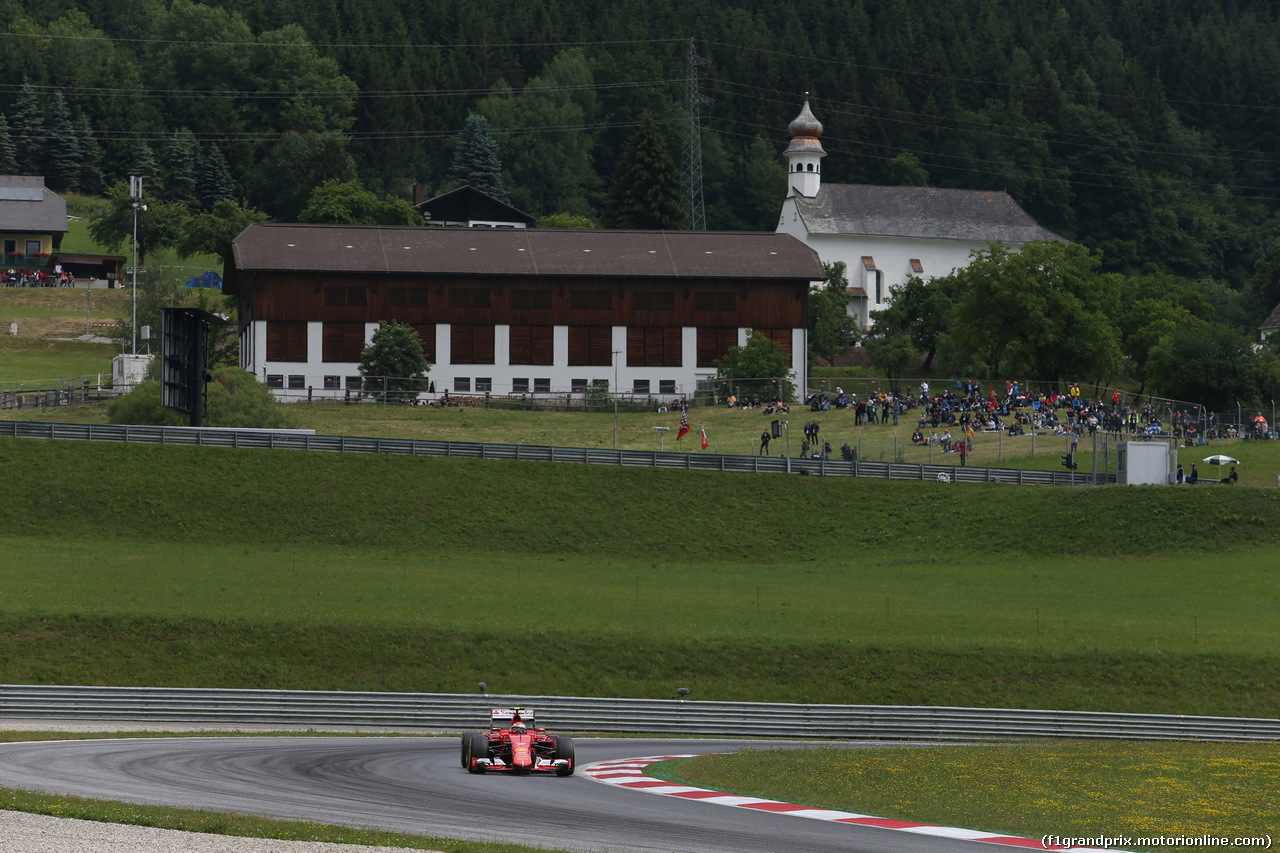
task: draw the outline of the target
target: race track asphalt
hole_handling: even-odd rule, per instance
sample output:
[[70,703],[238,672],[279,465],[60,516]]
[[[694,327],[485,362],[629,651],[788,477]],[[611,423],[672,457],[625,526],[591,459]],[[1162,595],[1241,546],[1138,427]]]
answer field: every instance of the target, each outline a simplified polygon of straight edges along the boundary
[[[58,794],[376,828],[425,835],[511,843],[565,850],[640,853],[860,853],[936,853],[992,849],[986,844],[786,816],[632,791],[593,781],[581,773],[569,778],[546,775],[470,774],[460,767],[457,737],[216,737],[64,741],[0,744],[0,786]],[[732,751],[746,745],[766,748],[784,745],[764,742],[649,739],[579,739],[576,746],[580,764],[645,756]]]

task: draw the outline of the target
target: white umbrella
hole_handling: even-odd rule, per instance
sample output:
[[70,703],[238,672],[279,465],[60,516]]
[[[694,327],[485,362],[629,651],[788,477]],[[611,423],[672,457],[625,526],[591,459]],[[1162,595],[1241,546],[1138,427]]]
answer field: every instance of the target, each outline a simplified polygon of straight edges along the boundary
[[1213,465],[1233,465],[1240,464],[1238,460],[1224,455],[1214,455],[1201,460],[1204,462]]

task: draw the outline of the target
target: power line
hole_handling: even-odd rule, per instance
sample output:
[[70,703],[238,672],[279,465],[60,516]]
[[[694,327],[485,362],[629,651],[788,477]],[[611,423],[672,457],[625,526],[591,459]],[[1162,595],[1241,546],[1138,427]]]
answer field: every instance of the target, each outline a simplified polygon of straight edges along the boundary
[[[392,42],[385,43],[262,41],[232,41],[134,38],[100,35],[0,32],[0,38],[75,41],[91,43],[154,45],[176,45],[187,47],[271,47],[288,46],[322,48],[349,48],[382,50],[393,49],[423,50],[427,49],[532,48],[560,47],[564,48],[643,44],[679,43],[685,41],[685,37],[671,37],[648,39],[491,43],[442,43],[438,42],[416,43]],[[270,35],[277,31],[266,31],[264,35]]]
[[[287,99],[295,97],[349,99],[386,97],[391,98],[429,98],[471,96],[485,96],[494,94],[493,87],[482,87],[450,89],[362,90],[337,91],[333,90],[240,90],[136,89],[113,87],[75,87],[48,85],[30,85],[37,94],[68,93],[80,96],[105,96],[153,99],[188,98],[213,99]],[[538,92],[604,91],[618,89],[670,86],[685,82],[675,78],[667,79],[609,83],[573,84],[539,86]],[[23,86],[14,84],[0,84],[0,92],[19,93]]]
[[1175,103],[1188,106],[1203,106],[1236,109],[1249,109],[1269,112],[1280,110],[1280,104],[1261,104],[1255,105],[1133,95],[1093,91],[1082,91],[1028,84],[989,80],[854,62],[828,58],[704,40],[704,44],[709,44],[739,52],[754,52],[807,63],[818,63],[950,82],[1001,88],[1014,88],[1037,92],[1046,92],[1091,97],[1102,97],[1150,103]]

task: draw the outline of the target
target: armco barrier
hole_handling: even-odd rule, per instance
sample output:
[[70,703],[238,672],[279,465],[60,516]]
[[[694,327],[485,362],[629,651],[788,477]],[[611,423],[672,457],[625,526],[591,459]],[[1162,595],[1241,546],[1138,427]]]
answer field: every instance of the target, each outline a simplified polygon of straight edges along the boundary
[[263,449],[387,454],[549,462],[744,473],[783,473],[829,477],[862,477],[939,482],[977,482],[1034,485],[1075,485],[1116,483],[1116,475],[1061,471],[1007,469],[775,457],[490,444],[315,435],[300,431],[40,423],[0,421],[0,437]]
[[287,727],[336,726],[460,731],[486,726],[490,708],[517,706],[534,708],[540,726],[573,732],[678,734],[712,737],[780,737],[850,739],[982,740],[996,738],[1042,738],[1243,741],[1280,741],[1280,720],[1220,717],[975,708],[831,705],[466,694],[432,694],[0,685],[0,720],[103,720],[157,724],[263,725]]

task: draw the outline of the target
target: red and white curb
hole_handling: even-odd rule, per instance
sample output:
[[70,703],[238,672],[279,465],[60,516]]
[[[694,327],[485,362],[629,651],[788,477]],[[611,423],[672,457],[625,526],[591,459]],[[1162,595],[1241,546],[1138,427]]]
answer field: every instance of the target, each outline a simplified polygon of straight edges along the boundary
[[788,803],[674,784],[643,773],[644,767],[657,762],[693,757],[697,754],[683,754],[643,757],[594,763],[578,769],[594,781],[643,792],[811,819],[847,824],[873,827],[913,833],[1032,849],[1096,851],[1104,848],[1072,847],[1044,843],[1039,839],[1016,837],[960,828],[936,826],[912,821],[886,818]]

